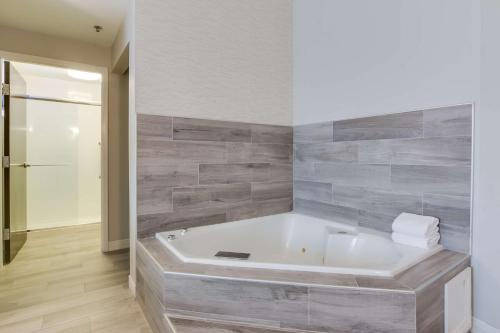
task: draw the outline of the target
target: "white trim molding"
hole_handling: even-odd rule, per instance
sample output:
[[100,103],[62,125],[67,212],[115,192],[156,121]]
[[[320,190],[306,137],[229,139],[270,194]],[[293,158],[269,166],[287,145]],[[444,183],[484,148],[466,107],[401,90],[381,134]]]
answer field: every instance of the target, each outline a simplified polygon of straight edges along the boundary
[[108,243],[108,251],[115,251],[124,249],[128,249],[130,247],[130,243],[129,239],[124,239],[120,240],[110,241]]
[[500,329],[495,328],[480,320],[476,318],[473,318],[473,328],[472,332],[475,333],[500,333]]

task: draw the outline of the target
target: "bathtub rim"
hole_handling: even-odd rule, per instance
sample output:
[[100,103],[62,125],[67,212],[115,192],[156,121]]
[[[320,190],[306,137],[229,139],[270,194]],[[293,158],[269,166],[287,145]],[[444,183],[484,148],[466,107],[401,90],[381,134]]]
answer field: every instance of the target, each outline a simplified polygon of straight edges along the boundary
[[392,292],[415,293],[438,280],[451,271],[464,267],[469,267],[471,263],[471,255],[460,253],[445,249],[437,253],[414,266],[393,277],[388,277],[306,272],[284,271],[253,268],[221,269],[222,266],[212,266],[212,269],[207,270],[208,265],[183,263],[158,240],[152,236],[137,240],[137,259],[144,262],[145,266],[160,271],[165,279],[169,276],[207,278],[242,281],[249,281],[257,283],[267,283],[310,287],[372,290],[378,292]]
[[[353,268],[329,266],[284,264],[276,263],[254,262],[248,261],[193,258],[186,256],[167,240],[164,235],[181,231],[182,229],[167,231],[156,233],[154,237],[181,262],[187,264],[195,264],[211,266],[244,268],[285,271],[290,272],[304,272],[346,275],[371,276],[385,278],[392,278],[440,252],[444,250],[443,245],[438,245],[433,248],[427,250],[409,262],[402,264],[396,268],[391,270],[386,270],[363,268]],[[295,217],[295,216],[304,217],[317,220],[344,229],[377,236],[388,240],[389,234],[376,230],[334,221],[330,221],[316,217],[291,211],[293,212],[289,212],[266,216],[234,221],[213,225],[209,225],[191,228],[208,228],[212,226],[218,226],[236,223],[248,223],[266,218],[276,217],[277,218],[290,216]]]

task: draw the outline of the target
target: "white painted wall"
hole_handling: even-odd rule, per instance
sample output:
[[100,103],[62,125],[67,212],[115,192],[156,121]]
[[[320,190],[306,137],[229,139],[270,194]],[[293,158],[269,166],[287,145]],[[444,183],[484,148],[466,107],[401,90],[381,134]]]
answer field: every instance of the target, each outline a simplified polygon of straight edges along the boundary
[[500,232],[500,160],[497,145],[500,120],[500,45],[498,38],[500,31],[500,3],[495,0],[431,0],[411,1],[389,0],[373,1],[351,0],[338,1],[320,0],[294,0],[294,123],[299,124],[405,111],[415,109],[472,102],[476,103],[474,215],[473,220],[474,314],[477,332],[498,332],[500,325],[498,310],[500,306],[500,246],[497,239]]
[[356,0],[331,1],[327,0],[294,0],[294,124],[299,124],[403,111],[432,106],[440,106],[474,101],[478,95],[479,57],[479,7],[477,2],[468,0],[421,0],[417,1],[383,0],[376,1]]
[[135,16],[136,102],[138,113],[287,125],[292,124],[292,4],[290,0],[182,0],[142,0],[135,2]]
[[[487,333],[500,333],[500,244],[498,237],[500,230],[500,154],[498,146],[499,139],[500,115],[500,4],[497,0],[481,0],[482,16],[481,47],[481,89],[479,109],[476,115],[475,188],[473,243],[474,291],[475,298],[474,307],[475,317],[482,322],[476,332]],[[488,328],[484,323],[493,327]]]

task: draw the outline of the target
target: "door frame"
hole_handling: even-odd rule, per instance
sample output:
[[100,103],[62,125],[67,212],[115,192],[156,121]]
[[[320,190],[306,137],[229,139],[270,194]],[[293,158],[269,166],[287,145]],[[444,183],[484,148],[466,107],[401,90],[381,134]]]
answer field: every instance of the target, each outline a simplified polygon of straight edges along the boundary
[[[103,66],[98,66],[85,64],[69,61],[11,52],[0,50],[0,58],[13,62],[22,62],[64,68],[100,73],[102,77],[101,86],[101,252],[109,252],[109,226],[108,211],[109,203],[108,185],[109,179],[108,175],[109,169],[109,164],[108,160],[109,154],[108,121],[108,68]],[[1,257],[0,268],[3,266],[3,241],[1,241],[0,252]],[[0,133],[3,133],[4,123],[4,117],[0,115]],[[3,134],[0,139],[0,150],[3,157]],[[2,177],[1,183],[2,201],[3,203],[3,168],[1,169]],[[1,224],[3,229],[3,208],[0,216]]]

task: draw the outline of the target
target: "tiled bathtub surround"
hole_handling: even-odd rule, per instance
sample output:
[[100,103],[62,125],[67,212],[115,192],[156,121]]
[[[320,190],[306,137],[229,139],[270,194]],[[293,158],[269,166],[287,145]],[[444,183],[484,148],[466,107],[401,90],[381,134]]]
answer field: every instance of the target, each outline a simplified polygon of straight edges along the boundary
[[372,333],[377,332],[412,333],[433,333],[444,332],[444,284],[468,266],[470,261],[467,255],[444,250],[393,278],[382,278],[350,275],[217,266],[183,263],[157,240],[153,238],[140,239],[137,248],[137,298],[149,321],[154,332],[170,332],[185,333],[207,332],[212,333],[270,333],[345,332]]
[[459,106],[419,111],[299,126],[294,128],[294,207],[296,211],[337,221],[373,228],[389,232],[393,219],[402,211],[435,216],[441,219],[442,244],[449,249],[469,253],[470,228],[471,166],[472,134],[472,105]]
[[280,213],[290,211],[292,207],[292,127],[240,123],[146,115],[138,115],[138,231],[139,237],[149,236],[159,231],[169,230],[224,222]]

